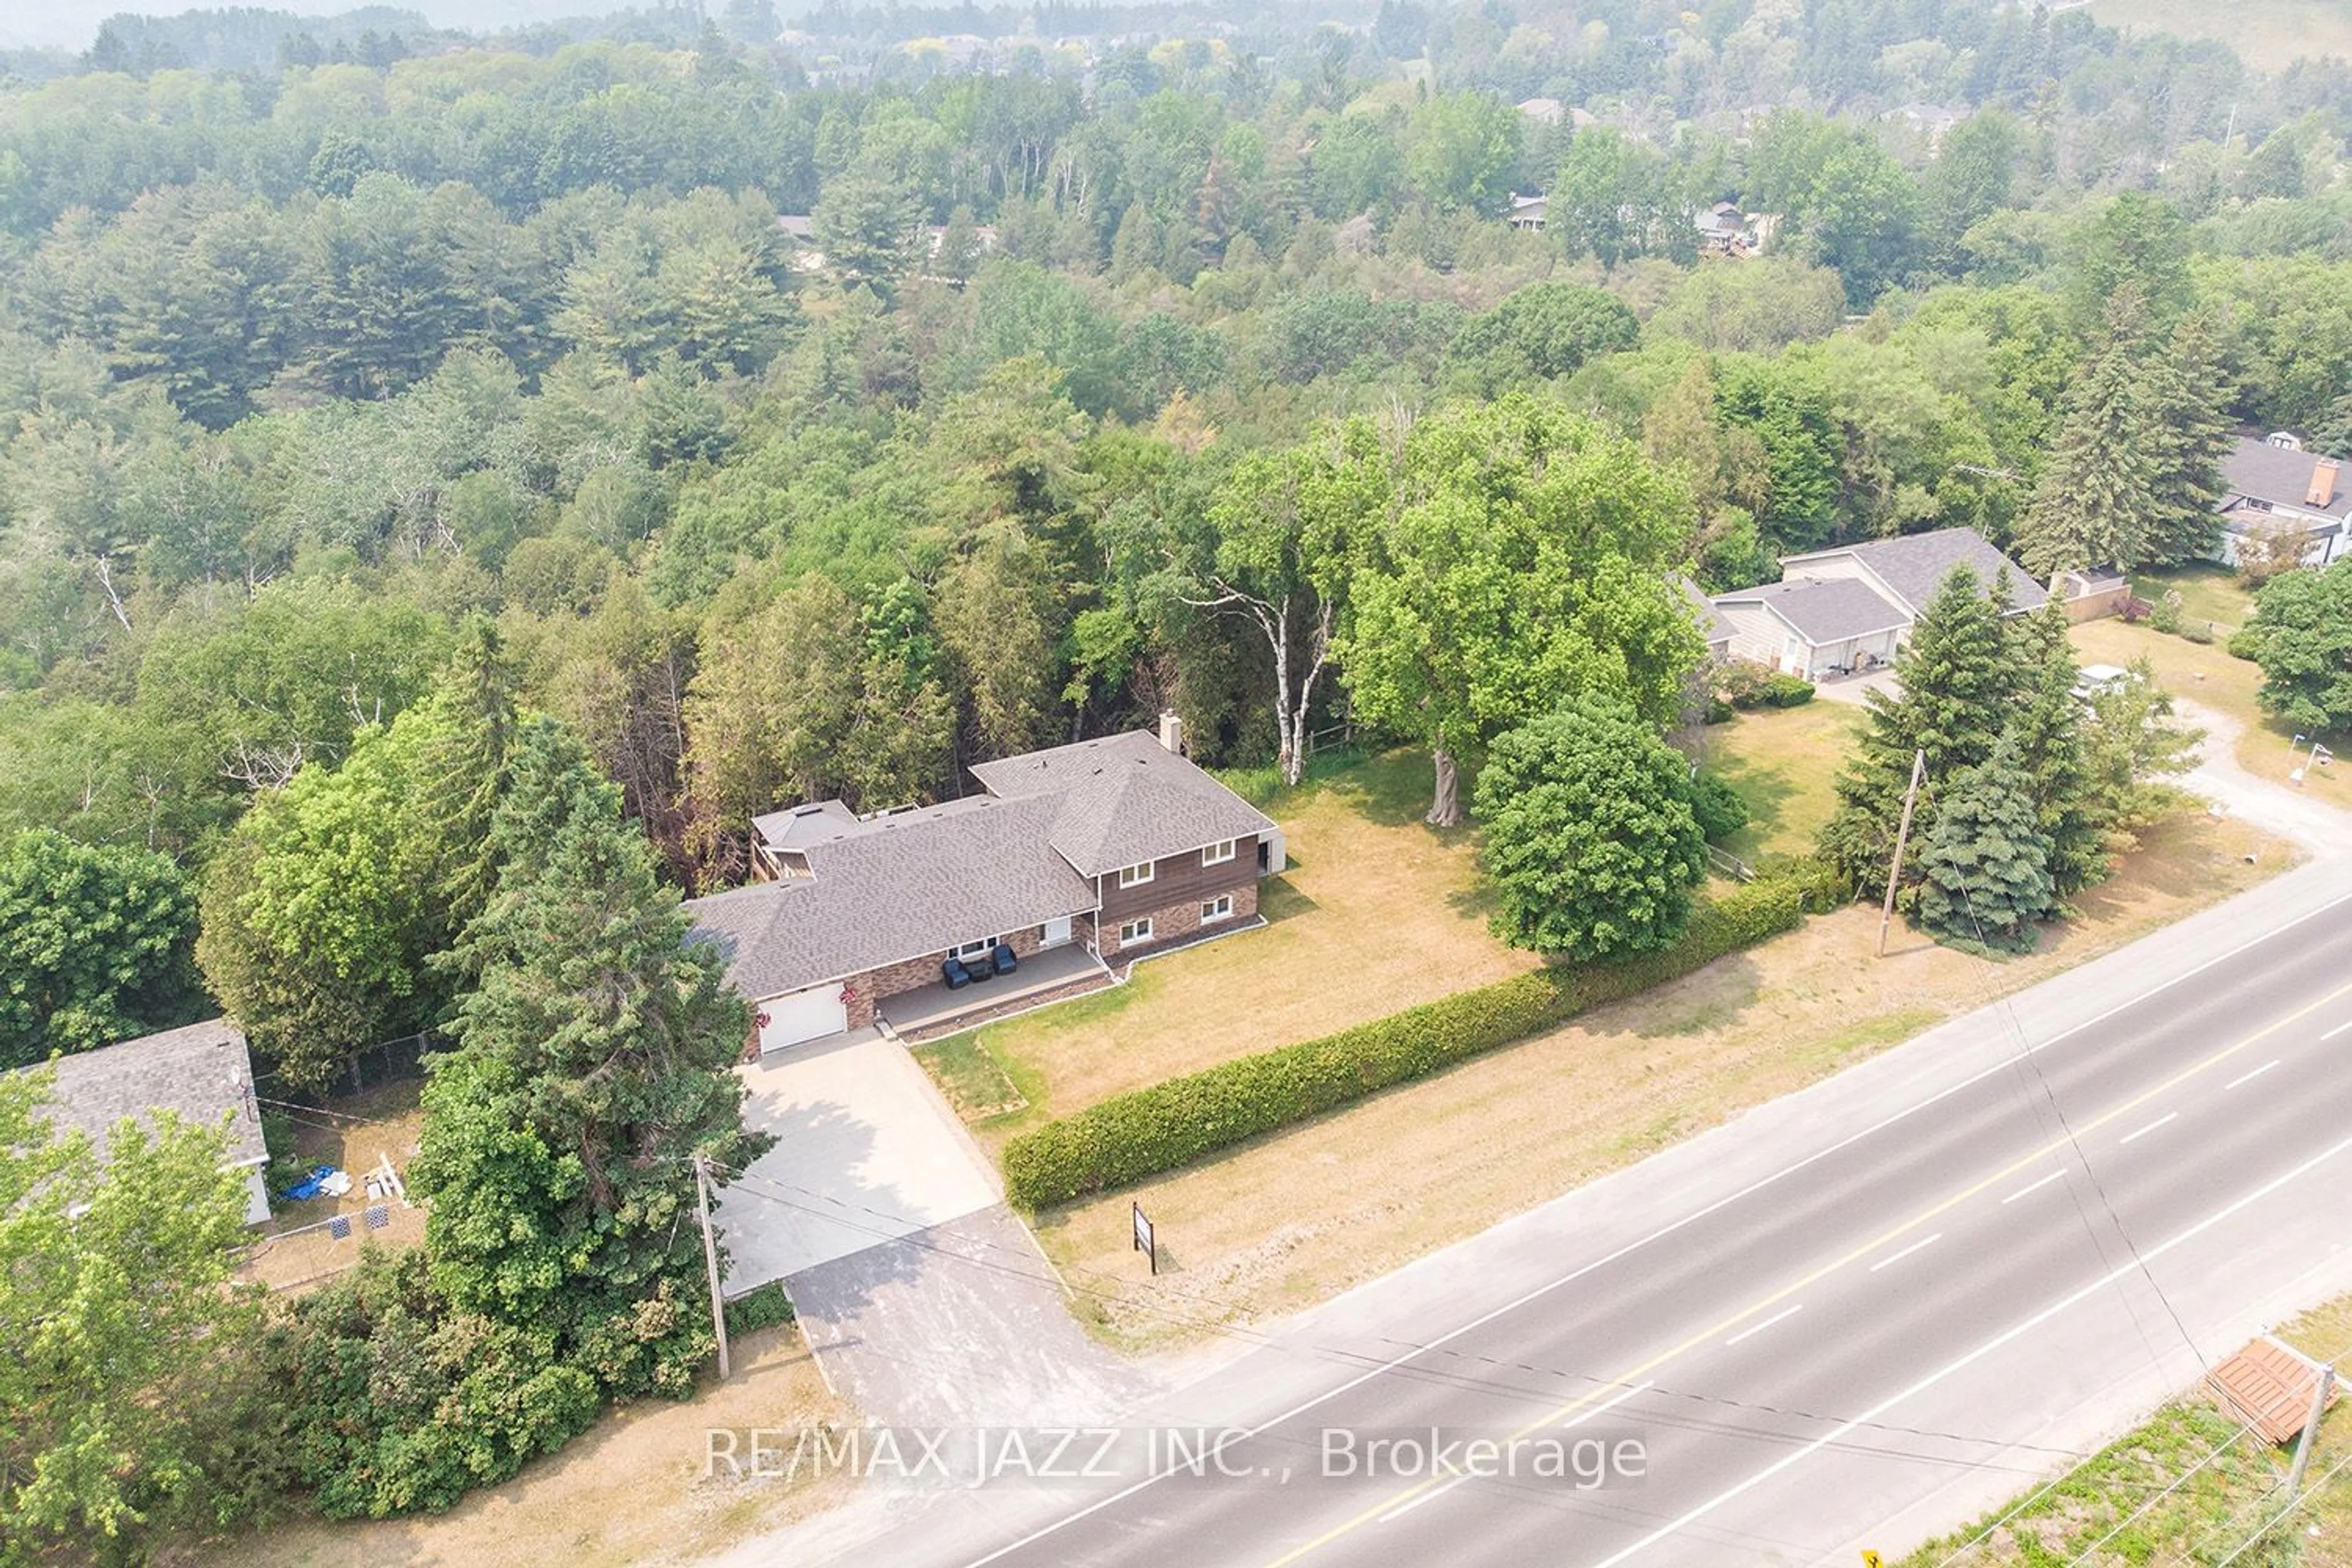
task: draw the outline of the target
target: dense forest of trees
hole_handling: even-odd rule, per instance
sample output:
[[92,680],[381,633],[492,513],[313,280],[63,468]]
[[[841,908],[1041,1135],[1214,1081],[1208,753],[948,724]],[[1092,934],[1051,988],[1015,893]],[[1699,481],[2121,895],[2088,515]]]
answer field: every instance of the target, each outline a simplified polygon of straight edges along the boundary
[[[2234,422],[2330,435],[2352,426],[2352,192],[2336,176],[2349,95],[2324,70],[2260,82],[2226,53],[1992,5],[1716,6],[1696,19],[1631,0],[1496,21],[1391,2],[1359,30],[1262,16],[1232,37],[1069,46],[991,75],[925,70],[889,34],[970,16],[818,16],[814,37],[863,40],[814,84],[794,47],[741,8],[671,43],[532,40],[220,71],[87,69],[0,94],[0,829],[163,855],[194,889],[223,857],[203,952],[215,992],[255,997],[278,983],[268,952],[348,953],[289,1011],[285,1035],[337,1043],[422,1021],[446,999],[420,977],[442,934],[305,931],[298,860],[364,795],[402,799],[451,656],[488,635],[518,705],[575,731],[682,884],[709,889],[741,875],[749,816],[795,795],[880,805],[957,790],[962,762],[1181,710],[1204,761],[1299,764],[1308,731],[1339,708],[1426,742],[1429,665],[1381,603],[1412,578],[1423,481],[1398,445],[1446,407],[1526,393],[1639,468],[1639,569],[1731,587],[1770,576],[1776,554],[1845,539],[1965,522],[2017,549],[2032,568],[2185,559],[2204,547],[2216,446]],[[1698,256],[1692,216],[1721,199],[1780,220],[1760,258]],[[1649,711],[1680,675],[1660,646],[1621,647],[1626,700]],[[1545,232],[1503,222],[1511,191],[1550,192]],[[206,37],[258,37],[268,14],[235,13]],[[1176,27],[1190,13],[1140,9],[1108,20]],[[177,23],[110,32],[170,49]],[[1487,710],[1466,759],[1517,714]]]

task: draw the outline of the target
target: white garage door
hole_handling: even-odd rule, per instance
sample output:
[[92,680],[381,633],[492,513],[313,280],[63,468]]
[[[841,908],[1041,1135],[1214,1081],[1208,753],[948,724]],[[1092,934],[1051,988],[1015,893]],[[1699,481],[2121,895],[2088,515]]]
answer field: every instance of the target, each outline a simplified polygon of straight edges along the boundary
[[831,984],[762,1002],[759,1006],[761,1048],[763,1055],[818,1037],[845,1032],[848,1026],[846,1010],[839,984]]

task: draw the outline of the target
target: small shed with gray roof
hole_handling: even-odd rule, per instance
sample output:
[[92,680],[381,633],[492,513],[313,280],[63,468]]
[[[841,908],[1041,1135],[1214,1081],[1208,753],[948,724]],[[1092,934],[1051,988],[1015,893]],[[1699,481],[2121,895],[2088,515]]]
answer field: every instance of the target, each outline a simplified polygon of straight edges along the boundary
[[41,1111],[57,1130],[87,1134],[102,1159],[113,1130],[126,1118],[153,1124],[154,1112],[170,1112],[187,1123],[226,1128],[229,1138],[225,1166],[244,1172],[247,1185],[247,1225],[265,1224],[270,1214],[263,1173],[268,1163],[247,1040],[238,1027],[226,1019],[216,1019],[60,1058],[38,1069],[53,1073],[52,1090]]

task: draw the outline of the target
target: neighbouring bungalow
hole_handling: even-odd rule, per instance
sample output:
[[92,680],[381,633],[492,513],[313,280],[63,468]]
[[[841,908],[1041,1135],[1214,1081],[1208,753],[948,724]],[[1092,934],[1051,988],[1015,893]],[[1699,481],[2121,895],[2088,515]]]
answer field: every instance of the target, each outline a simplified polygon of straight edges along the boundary
[[1171,713],[1155,734],[1142,730],[977,764],[970,770],[986,793],[927,806],[860,816],[835,800],[800,805],[754,821],[758,884],[688,901],[696,935],[721,952],[729,983],[756,1006],[754,1049],[763,1054],[881,1025],[902,1036],[934,1036],[1022,997],[1042,1002],[1111,983],[1111,965],[1202,937],[1257,923],[1258,879],[1284,869],[1284,842],[1277,825],[1181,754],[1181,725]]
[[1813,681],[1889,664],[1929,601],[1956,567],[1968,566],[1987,587],[2006,572],[2011,615],[2025,614],[2044,605],[2050,595],[2027,574],[1971,528],[1949,528],[1780,558],[1783,581],[1713,596],[1712,605],[1732,627],[1729,654]]
[[2286,532],[2303,536],[2302,562],[2308,565],[2325,565],[2352,551],[2352,489],[2341,485],[2338,459],[2308,452],[2298,437],[2289,432],[2275,432],[2262,439],[2242,435],[2223,463],[2224,492],[2217,507],[2222,525],[2211,558],[2226,565],[2237,565],[2242,543],[2249,535]]
[[225,1167],[244,1172],[247,1187],[247,1225],[263,1225],[271,1215],[264,1173],[268,1162],[247,1041],[241,1031],[226,1019],[217,1019],[59,1058],[47,1067],[55,1074],[51,1094],[40,1110],[60,1132],[87,1133],[102,1160],[110,1131],[125,1118],[151,1120],[154,1111],[171,1111],[188,1123],[227,1128],[229,1142]]

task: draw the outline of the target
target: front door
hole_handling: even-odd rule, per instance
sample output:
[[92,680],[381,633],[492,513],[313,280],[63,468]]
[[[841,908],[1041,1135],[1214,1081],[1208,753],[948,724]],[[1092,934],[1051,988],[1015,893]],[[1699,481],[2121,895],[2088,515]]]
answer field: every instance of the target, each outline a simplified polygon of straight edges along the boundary
[[1048,921],[1041,927],[1040,948],[1051,948],[1069,943],[1073,937],[1073,918],[1066,916]]

